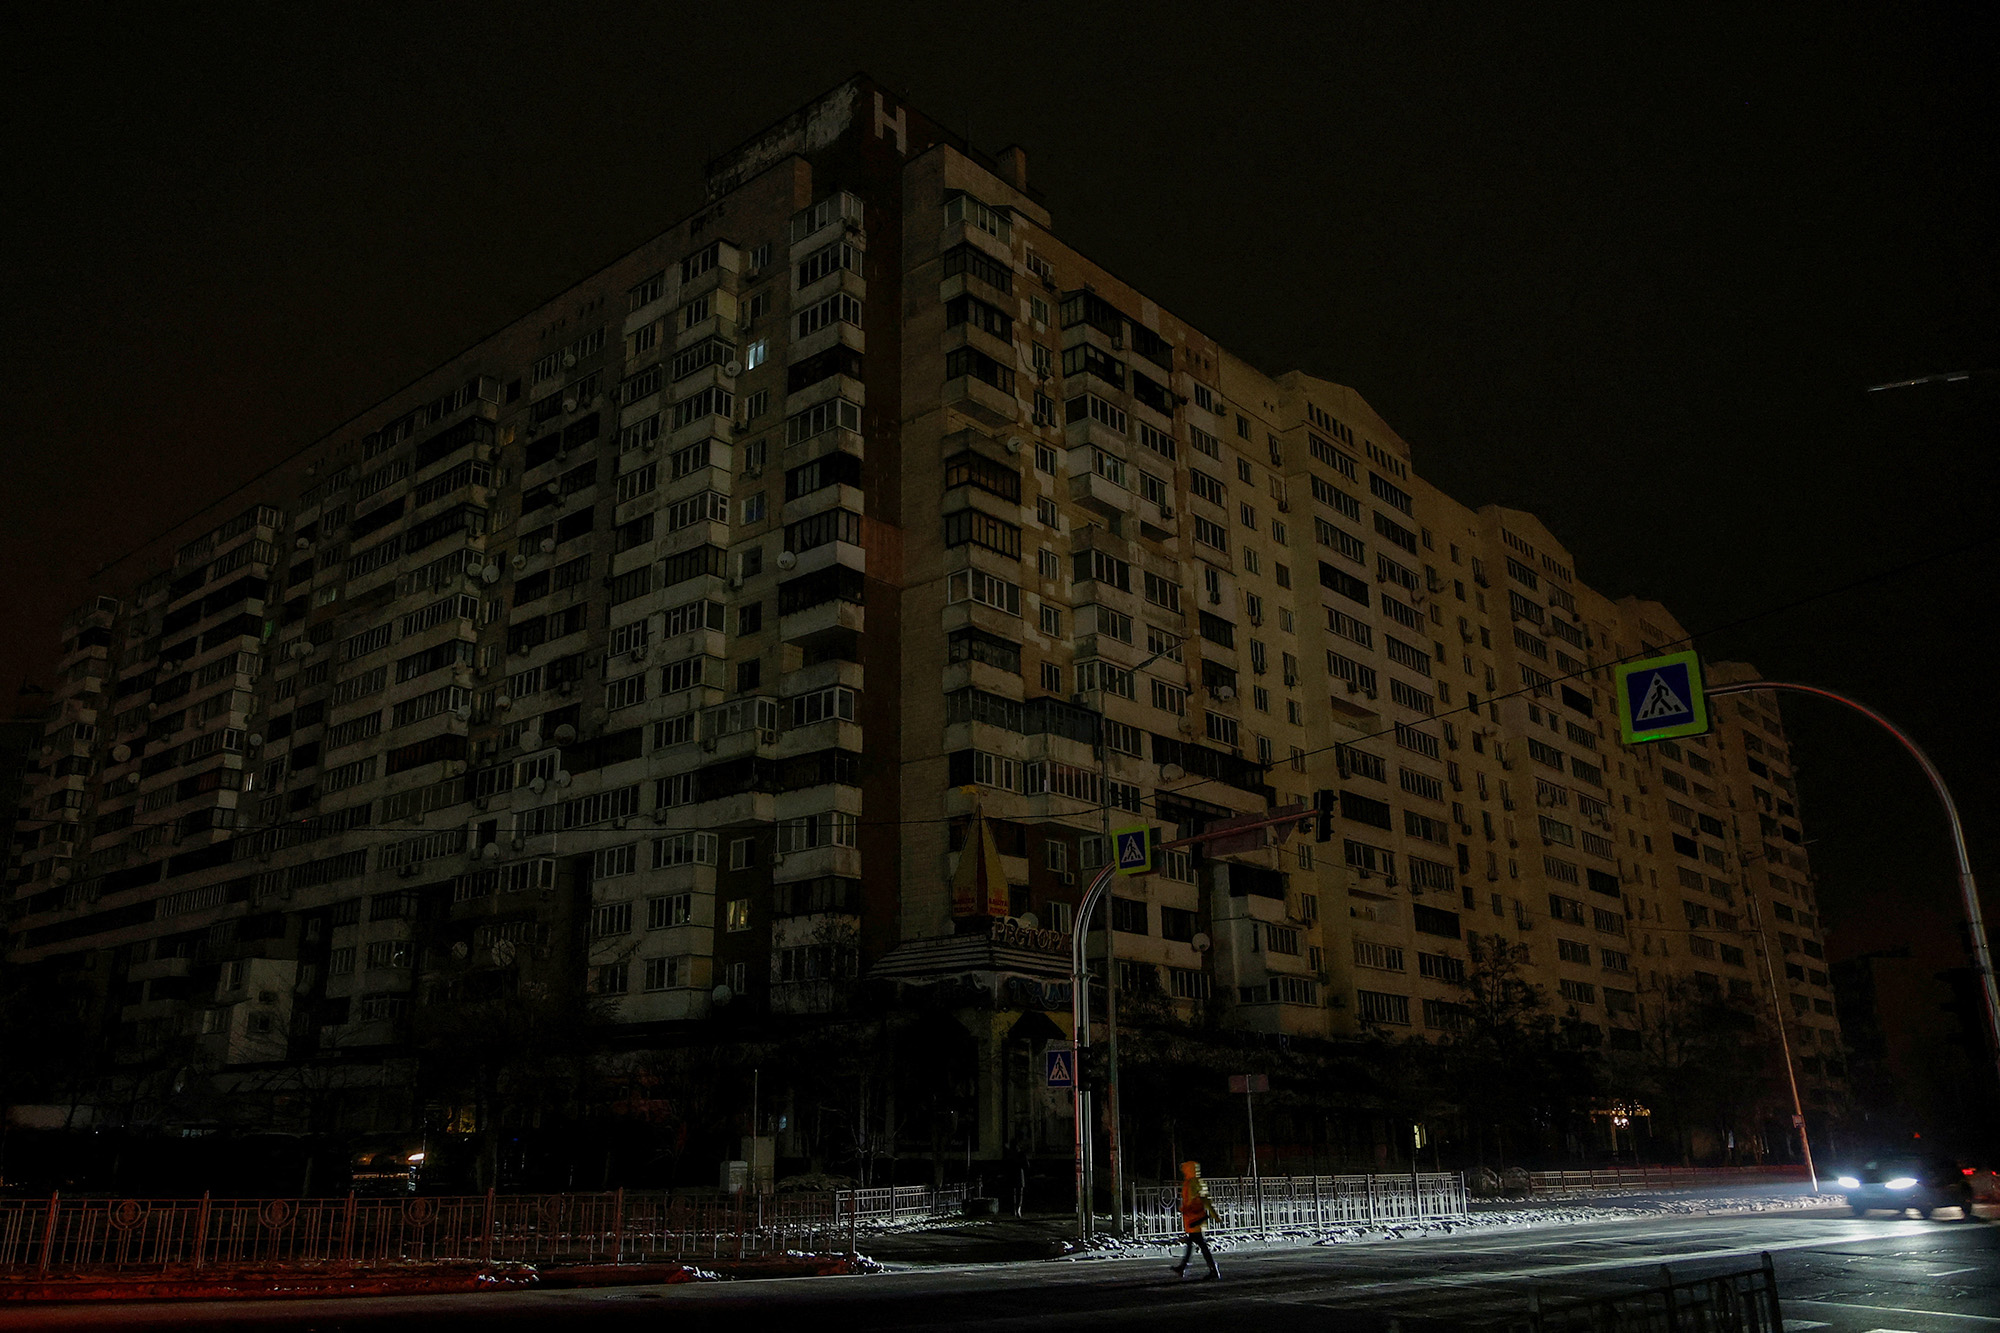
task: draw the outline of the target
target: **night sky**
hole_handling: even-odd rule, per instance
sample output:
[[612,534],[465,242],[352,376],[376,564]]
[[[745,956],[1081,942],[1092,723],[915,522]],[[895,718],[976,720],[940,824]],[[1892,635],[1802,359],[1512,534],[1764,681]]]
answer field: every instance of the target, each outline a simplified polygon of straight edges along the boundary
[[[1305,7],[595,6],[361,6],[49,8],[8,44],[5,471],[0,494],[0,691],[47,677],[59,617],[86,595],[89,573],[679,219],[698,201],[700,163],[858,70],[992,150],[1019,141],[1062,236],[1257,364],[1352,384],[1413,444],[1420,472],[1463,501],[1527,507],[1565,539],[1594,587],[1661,598],[1693,629],[1730,622],[1993,535],[2000,378],[1866,395],[1865,385],[1929,372],[1995,369],[1996,29],[1991,7],[1760,5],[1751,16],[1665,8],[1433,5]],[[1704,639],[1704,652],[1862,696],[1911,728],[1954,782],[1988,883],[2000,884],[1993,757],[2000,679],[1988,640],[2000,546],[1988,544]],[[1913,766],[1863,723],[1827,706],[1786,704],[1835,957],[1909,940],[1947,966],[1958,912],[1941,816]]]

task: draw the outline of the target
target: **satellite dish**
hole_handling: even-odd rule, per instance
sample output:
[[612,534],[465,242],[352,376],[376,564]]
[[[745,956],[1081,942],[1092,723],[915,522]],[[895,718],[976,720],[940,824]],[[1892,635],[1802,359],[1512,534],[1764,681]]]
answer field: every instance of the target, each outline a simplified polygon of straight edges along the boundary
[[1209,950],[1212,944],[1210,937],[1205,933],[1197,933],[1190,942],[1197,952],[1205,952]]
[[523,569],[528,565],[529,561],[528,555],[524,553],[518,552],[512,556],[512,563],[516,569]]
[[571,723],[561,723],[555,730],[555,739],[560,744],[565,744],[575,739],[576,735],[576,729]]
[[495,706],[502,710],[511,708],[513,701],[510,695],[502,694],[495,699]]
[[468,706],[461,706],[453,710],[453,716],[462,721],[469,720],[472,709]]
[[494,862],[500,858],[501,850],[498,844],[489,842],[482,848],[481,855],[487,862]]
[[538,795],[546,791],[547,785],[547,779],[538,776],[531,780],[529,785],[532,792]]
[[451,953],[454,958],[462,960],[469,956],[470,948],[466,941],[461,940],[453,943],[451,947]]
[[297,549],[302,550],[308,549],[310,545],[309,541],[305,536],[300,536],[296,538],[295,544]]
[[550,553],[555,549],[556,543],[552,537],[544,537],[539,544],[540,550],[544,553]]
[[524,850],[526,843],[525,837],[517,834],[511,840],[511,845],[515,851]]
[[541,744],[541,739],[539,731],[531,731],[524,734],[521,741],[523,748],[529,750],[540,748]]
[[565,352],[561,362],[565,368],[574,367],[577,363],[577,354],[573,351]]
[[792,569],[797,563],[797,555],[791,551],[781,551],[777,557],[777,563],[781,569]]
[[250,748],[258,748],[263,744],[264,738],[261,733],[251,733],[246,739]]
[[572,776],[568,771],[559,770],[554,776],[555,785],[560,788],[565,788],[572,784]]
[[735,360],[730,360],[723,365],[722,372],[725,376],[733,378],[741,374],[743,368],[740,362]]
[[494,963],[500,966],[506,966],[513,962],[517,952],[515,944],[511,941],[502,939],[495,942],[491,947],[491,956]]
[[567,413],[572,413],[576,411],[579,405],[579,400],[574,397],[568,397],[563,400],[563,410]]
[[1225,702],[1233,699],[1236,694],[1235,687],[1227,685],[1221,685],[1215,691],[1216,697]]
[[1021,452],[1023,445],[1022,440],[1017,436],[1013,436],[1008,439],[1006,443],[1007,452],[1011,455],[1017,455]]
[[712,1002],[718,1006],[726,1006],[733,997],[733,992],[727,984],[719,984],[713,988],[711,994]]
[[1161,766],[1160,771],[1161,780],[1170,782],[1177,781],[1186,776],[1186,771],[1181,765],[1174,763],[1166,763]]
[[142,780],[140,772],[134,771],[128,775],[128,780],[130,784],[136,787]]
[[121,763],[129,761],[132,756],[132,751],[130,746],[126,744],[118,744],[112,748],[112,756],[115,761]]
[[1031,930],[1040,928],[1040,921],[1036,914],[1031,911],[1020,915],[1017,919],[1021,926]]
[[498,581],[501,575],[501,571],[498,563],[489,563],[480,570],[480,577],[485,583],[490,585]]

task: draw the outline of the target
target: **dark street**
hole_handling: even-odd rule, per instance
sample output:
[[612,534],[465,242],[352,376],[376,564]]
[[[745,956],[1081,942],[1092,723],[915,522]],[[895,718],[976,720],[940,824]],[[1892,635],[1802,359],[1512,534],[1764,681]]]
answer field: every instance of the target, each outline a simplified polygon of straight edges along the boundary
[[1400,1319],[1484,1321],[1524,1309],[1531,1290],[1546,1303],[1638,1287],[1656,1279],[1663,1262],[1682,1276],[1752,1267],[1766,1249],[1774,1256],[1788,1330],[1932,1333],[2000,1327],[2000,1232],[1987,1222],[1855,1219],[1827,1212],[1615,1222],[1375,1244],[1225,1254],[1223,1283],[1176,1282],[1162,1258],[899,1269],[879,1276],[469,1296],[42,1308],[0,1311],[0,1330],[217,1328],[388,1329],[671,1327],[679,1331],[783,1327],[794,1321],[811,1328],[979,1329],[1120,1327],[1374,1330]]

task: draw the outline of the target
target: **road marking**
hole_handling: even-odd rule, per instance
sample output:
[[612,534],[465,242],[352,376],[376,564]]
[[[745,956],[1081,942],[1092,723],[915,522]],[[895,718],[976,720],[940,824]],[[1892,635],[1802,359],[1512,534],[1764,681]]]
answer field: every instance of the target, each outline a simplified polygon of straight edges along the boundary
[[1970,1271],[1983,1271],[1981,1266],[1967,1266],[1929,1275],[1934,1278],[1940,1278]]
[[[1786,1304],[1821,1306],[1885,1313],[1913,1313],[1928,1317],[1961,1320],[1984,1325],[2000,1326],[2000,1318],[1946,1311],[1882,1306],[1870,1304],[1801,1298],[1783,1298]],[[1877,1330],[1873,1333],[1891,1333],[1887,1330]]]
[[[1803,1320],[1787,1318],[1785,1322],[1787,1330],[1802,1330],[1832,1327],[1828,1321]],[[1887,1333],[1879,1330],[1873,1333]]]

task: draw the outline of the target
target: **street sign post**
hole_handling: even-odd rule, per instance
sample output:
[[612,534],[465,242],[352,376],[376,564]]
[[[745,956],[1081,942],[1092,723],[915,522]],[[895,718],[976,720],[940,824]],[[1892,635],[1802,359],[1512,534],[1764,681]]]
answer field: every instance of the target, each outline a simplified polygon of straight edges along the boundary
[[1068,1046],[1049,1049],[1045,1055],[1045,1072],[1046,1086],[1050,1089],[1073,1089],[1076,1085],[1075,1054]]
[[1711,730],[1698,654],[1691,650],[1618,665],[1614,670],[1614,689],[1622,741],[1627,744],[1704,734]]
[[1252,1094],[1258,1092],[1268,1092],[1268,1076],[1261,1074],[1240,1074],[1229,1076],[1229,1088],[1232,1093],[1241,1093],[1245,1096],[1246,1116],[1248,1131],[1249,1165],[1255,1199],[1257,1222],[1260,1231],[1264,1222],[1260,1172],[1258,1167]]
[[1143,875],[1153,871],[1152,846],[1152,831],[1149,825],[1113,830],[1118,873],[1129,875]]

